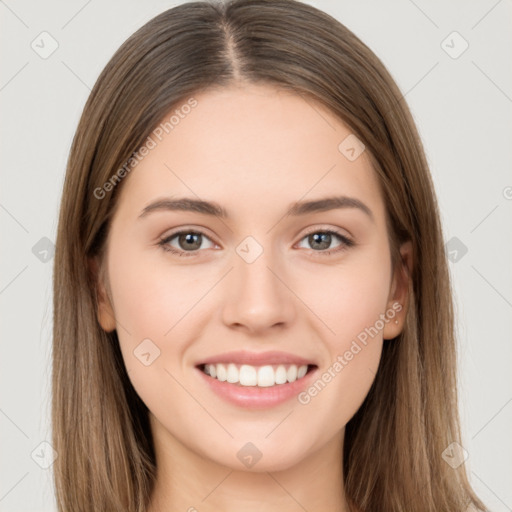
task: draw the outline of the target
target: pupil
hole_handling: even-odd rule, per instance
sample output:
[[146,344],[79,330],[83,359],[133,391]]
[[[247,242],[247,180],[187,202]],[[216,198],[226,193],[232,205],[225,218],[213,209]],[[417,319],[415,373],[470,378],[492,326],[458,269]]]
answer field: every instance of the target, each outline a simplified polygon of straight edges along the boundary
[[314,247],[314,244],[318,243],[321,246],[317,246],[316,248],[321,249],[327,249],[330,245],[331,239],[331,235],[328,233],[315,233],[309,237],[310,244]]
[[[188,249],[196,249],[200,248],[201,244],[201,239],[200,241],[201,234],[188,233],[184,235],[180,235],[180,241],[179,239],[180,245],[190,248]],[[195,246],[194,244],[195,241]]]

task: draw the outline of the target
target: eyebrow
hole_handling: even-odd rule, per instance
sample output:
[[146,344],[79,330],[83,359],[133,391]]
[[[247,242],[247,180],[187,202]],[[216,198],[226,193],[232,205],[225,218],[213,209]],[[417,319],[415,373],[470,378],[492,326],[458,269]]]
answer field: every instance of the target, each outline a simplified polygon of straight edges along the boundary
[[[229,214],[223,207],[216,203],[192,198],[163,198],[155,201],[146,206],[142,211],[138,218],[143,218],[152,212],[159,211],[183,211],[194,212],[206,215],[216,216],[225,219],[229,218]],[[291,205],[286,212],[285,215],[297,216],[337,209],[353,208],[358,209],[364,213],[373,221],[375,220],[372,212],[368,206],[358,199],[352,197],[342,196],[336,196],[334,197],[328,197],[310,201],[300,201]]]

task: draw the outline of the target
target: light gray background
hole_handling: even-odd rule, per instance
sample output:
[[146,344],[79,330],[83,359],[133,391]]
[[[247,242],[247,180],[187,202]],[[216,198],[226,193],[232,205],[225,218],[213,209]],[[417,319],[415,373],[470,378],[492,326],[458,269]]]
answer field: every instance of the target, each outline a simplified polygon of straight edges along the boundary
[[[467,247],[467,253],[450,264],[457,306],[460,341],[460,397],[467,465],[473,486],[493,512],[512,511],[512,436],[511,330],[512,316],[512,176],[511,169],[512,117],[512,4],[510,0],[453,1],[399,0],[385,2],[319,0],[308,2],[336,17],[372,48],[388,68],[405,95],[423,139],[440,202],[446,243],[456,237]],[[2,160],[1,165],[0,213],[2,252],[0,291],[2,328],[0,422],[1,444],[0,511],[54,511],[51,471],[36,464],[50,461],[51,448],[40,443],[51,440],[49,423],[51,326],[51,253],[36,245],[43,236],[55,241],[58,208],[68,151],[85,100],[98,75],[119,45],[147,20],[180,2],[120,0],[26,1],[0,0],[2,62],[0,84]],[[48,49],[51,40],[40,41],[44,30],[59,43],[56,51],[44,60],[31,47],[32,41]],[[449,34],[456,30],[470,45],[457,59],[450,56],[462,49],[463,41]]]

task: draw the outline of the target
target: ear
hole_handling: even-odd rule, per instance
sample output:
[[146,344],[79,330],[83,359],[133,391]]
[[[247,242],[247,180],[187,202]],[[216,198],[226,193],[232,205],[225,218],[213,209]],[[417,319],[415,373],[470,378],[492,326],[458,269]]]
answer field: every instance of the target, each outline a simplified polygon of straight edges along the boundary
[[89,259],[89,267],[93,277],[95,285],[97,301],[96,300],[97,308],[97,313],[98,321],[102,328],[107,332],[111,332],[115,330],[116,326],[114,311],[109,297],[107,292],[107,288],[103,278],[99,270],[100,266],[96,257]]
[[387,305],[386,316],[391,319],[385,325],[383,332],[383,339],[393,339],[401,333],[409,304],[409,286],[412,274],[413,264],[413,249],[411,240],[401,244],[400,251],[400,260],[397,264],[394,273]]

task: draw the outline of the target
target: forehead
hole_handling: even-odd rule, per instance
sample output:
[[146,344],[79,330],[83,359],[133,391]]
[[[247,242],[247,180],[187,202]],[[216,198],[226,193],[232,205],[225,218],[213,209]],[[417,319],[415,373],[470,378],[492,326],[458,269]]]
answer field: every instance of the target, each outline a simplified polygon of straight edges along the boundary
[[194,196],[228,205],[226,209],[255,214],[255,207],[266,209],[293,203],[302,199],[311,199],[337,194],[352,196],[370,204],[378,217],[384,210],[377,179],[365,150],[354,159],[362,149],[349,127],[322,105],[300,95],[267,85],[242,85],[209,90],[193,95],[196,106],[180,110],[179,104],[163,117],[160,127],[150,135],[155,145],[135,168],[123,184],[120,201],[142,208],[150,201],[163,196]]

